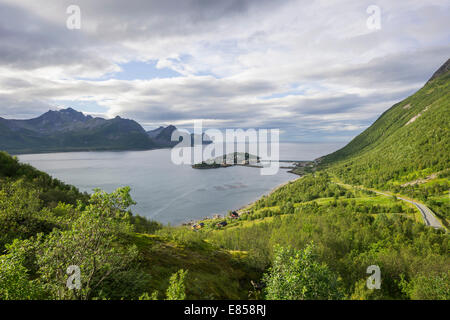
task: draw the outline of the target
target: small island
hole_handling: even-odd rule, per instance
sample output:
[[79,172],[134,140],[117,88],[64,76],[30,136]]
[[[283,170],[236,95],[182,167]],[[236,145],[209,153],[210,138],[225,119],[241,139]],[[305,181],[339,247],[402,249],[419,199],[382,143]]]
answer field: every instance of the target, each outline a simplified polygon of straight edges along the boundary
[[202,162],[200,163],[199,163],[192,165],[192,168],[197,169],[212,169],[217,168],[230,166],[225,164],[213,163]]
[[192,168],[197,169],[211,169],[228,167],[237,165],[246,166],[251,166],[256,163],[260,163],[260,157],[246,153],[239,152],[236,152],[221,156],[211,159],[192,165]]

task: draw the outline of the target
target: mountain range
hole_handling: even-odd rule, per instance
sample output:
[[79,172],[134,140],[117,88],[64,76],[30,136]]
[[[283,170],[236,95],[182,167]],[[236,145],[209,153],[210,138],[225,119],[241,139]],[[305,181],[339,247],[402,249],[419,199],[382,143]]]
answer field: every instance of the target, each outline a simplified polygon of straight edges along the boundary
[[118,116],[112,119],[105,119],[84,114],[71,108],[55,111],[51,110],[36,118],[25,120],[4,119],[0,117],[0,150],[16,154],[25,153],[48,152],[83,151],[119,150],[145,150],[172,147],[178,143],[171,141],[171,135],[177,128],[171,125],[146,132],[140,124],[133,120],[125,119]]
[[173,141],[171,140],[172,134],[177,130],[176,126],[170,125],[166,127],[160,126],[159,128],[149,131],[147,131],[148,136],[159,146],[163,147],[170,146],[170,147],[175,145],[179,142],[177,141]]
[[[148,136],[154,141],[157,146],[165,148],[166,147],[172,147],[178,144],[180,141],[172,141],[172,135],[177,129],[174,125],[170,125],[166,127],[161,126],[156,129],[147,132]],[[202,133],[202,139],[201,137],[202,144],[208,144],[212,143],[211,139],[204,133]],[[195,137],[198,136],[192,133],[190,135],[191,144],[192,146],[196,144]],[[182,138],[179,139],[182,141]]]

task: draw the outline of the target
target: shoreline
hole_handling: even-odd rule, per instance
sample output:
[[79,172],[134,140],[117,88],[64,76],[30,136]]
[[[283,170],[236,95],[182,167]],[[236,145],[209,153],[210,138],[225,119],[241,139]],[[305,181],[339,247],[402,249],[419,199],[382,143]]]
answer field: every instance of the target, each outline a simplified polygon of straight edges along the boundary
[[[293,177],[289,175],[287,176],[285,181],[265,190],[263,189],[261,193],[255,193],[255,196],[245,201],[241,202],[241,205],[237,204],[234,208],[226,206],[219,212],[215,211],[218,208],[213,204],[208,212],[205,212],[205,217],[195,217],[184,219],[182,219],[171,225],[176,226],[181,226],[190,225],[198,221],[220,219],[225,219],[230,211],[236,211],[240,215],[245,210],[254,204],[265,196],[269,196],[282,187],[291,182],[293,182],[302,177],[302,176],[285,169],[281,168],[279,169],[283,170],[279,173],[286,173],[293,174]],[[117,153],[140,152],[144,152],[160,150],[167,150],[171,148],[156,148],[158,149],[144,150],[104,150],[100,151],[96,150],[84,151],[75,151],[42,153],[21,154],[17,157],[50,154],[54,154],[61,153],[59,154],[76,153]],[[236,164],[237,167],[244,167],[251,168],[254,166],[246,165]],[[278,180],[274,177],[270,177],[268,181]],[[92,194],[92,190],[86,190],[87,193]],[[22,160],[23,163],[29,163],[28,161]],[[81,191],[80,187],[76,187]],[[144,216],[148,216],[145,213]],[[154,220],[160,222],[158,220]]]
[[[253,205],[264,196],[269,196],[275,192],[279,189],[292,182],[294,182],[303,177],[304,176],[298,176],[298,177],[292,180],[287,181],[278,185],[273,188],[267,193],[260,195],[259,198],[236,210],[240,216],[241,212],[241,210],[244,210]],[[291,173],[295,175],[297,174]]]
[[[298,177],[291,180],[289,180],[278,185],[274,187],[267,193],[262,194],[258,196],[258,198],[251,202],[243,206],[236,210],[234,210],[238,213],[239,217],[243,212],[241,212],[241,211],[246,209],[254,204],[263,197],[265,196],[269,196],[279,189],[288,184],[292,182],[294,182],[303,177],[291,172],[288,172],[294,175],[298,176]],[[225,214],[224,216],[220,215],[222,217],[220,218],[215,218],[212,214],[211,216],[205,217],[201,219],[187,221],[175,226],[190,226],[199,222],[200,221],[219,219],[224,219],[226,218]],[[218,214],[213,214],[216,215]]]

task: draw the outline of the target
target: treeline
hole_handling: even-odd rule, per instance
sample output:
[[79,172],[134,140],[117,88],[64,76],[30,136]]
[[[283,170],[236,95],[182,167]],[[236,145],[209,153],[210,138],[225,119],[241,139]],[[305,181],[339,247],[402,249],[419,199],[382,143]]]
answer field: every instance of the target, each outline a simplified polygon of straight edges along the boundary
[[330,178],[326,172],[320,172],[315,175],[311,174],[301,178],[301,182],[291,182],[277,190],[269,196],[265,196],[255,202],[254,207],[256,209],[278,205],[282,205],[286,203],[297,203],[311,201],[315,199],[329,197],[342,196],[346,194],[346,189],[336,184],[329,184]]
[[408,214],[416,212],[414,208],[409,208],[401,204],[400,202],[388,205],[366,203],[362,204],[355,200],[340,200],[334,199],[329,202],[320,205],[314,201],[310,203],[302,204],[298,206],[294,206],[291,202],[284,203],[279,207],[265,207],[261,208],[256,211],[250,210],[240,216],[240,220],[247,221],[262,219],[264,218],[288,214],[295,214],[300,213],[306,210],[313,210],[319,207],[323,209],[331,207],[349,210],[353,212],[369,214],[390,213],[403,213]]
[[5,152],[0,151],[0,185],[13,181],[22,180],[37,190],[39,190],[38,196],[41,201],[42,199],[42,206],[46,206],[55,207],[60,202],[76,205],[77,201],[81,201],[85,203],[90,196],[86,193],[82,193],[75,187],[64,183],[57,179],[53,178],[49,175],[32,167],[31,165],[20,163],[16,157],[12,157]]

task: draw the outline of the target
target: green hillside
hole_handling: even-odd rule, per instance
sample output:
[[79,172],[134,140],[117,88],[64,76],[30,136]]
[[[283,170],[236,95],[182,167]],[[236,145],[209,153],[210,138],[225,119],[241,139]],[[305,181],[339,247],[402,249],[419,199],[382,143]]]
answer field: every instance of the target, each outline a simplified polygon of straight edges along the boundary
[[[303,177],[284,186],[245,209],[239,220],[228,219],[229,224],[225,228],[217,229],[206,227],[201,231],[202,236],[217,246],[231,250],[247,251],[250,264],[265,271],[277,261],[276,245],[298,249],[302,249],[313,243],[318,263],[325,265],[338,277],[342,294],[348,299],[450,299],[450,259],[448,255],[450,240],[445,232],[424,226],[414,207],[394,198],[382,196],[356,188],[344,188],[334,183],[326,172],[317,172]],[[381,268],[383,282],[380,290],[370,290],[365,287],[367,277],[366,268],[371,265],[377,265]],[[438,282],[435,288],[430,287],[432,282]],[[302,295],[298,294],[295,299],[301,299]]]
[[323,167],[328,167],[347,183],[387,189],[391,185],[400,184],[420,178],[424,178],[433,173],[447,170],[450,166],[450,70],[432,79],[422,88],[413,95],[398,103],[382,114],[377,121],[343,148],[323,158],[321,162]]
[[343,182],[353,185],[360,185],[381,190],[388,190],[397,194],[406,195],[423,202],[431,208],[446,227],[450,227],[450,200],[449,196],[450,184],[450,70],[450,60],[448,60],[420,90],[383,113],[375,123],[355,138],[343,148],[321,159],[320,168],[328,170]]

